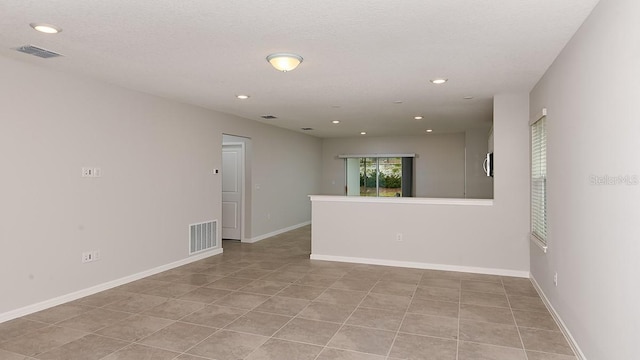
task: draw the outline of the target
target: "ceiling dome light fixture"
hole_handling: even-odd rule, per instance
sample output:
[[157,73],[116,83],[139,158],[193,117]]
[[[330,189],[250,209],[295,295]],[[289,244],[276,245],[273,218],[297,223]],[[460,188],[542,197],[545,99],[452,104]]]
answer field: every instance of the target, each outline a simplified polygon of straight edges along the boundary
[[434,79],[430,80],[431,83],[439,85],[439,84],[443,84],[447,82],[448,80],[449,79],[439,78],[438,79]]
[[299,55],[290,53],[275,53],[267,56],[266,60],[276,69],[283,72],[287,72],[295,69],[304,59]]
[[40,23],[31,23],[30,26],[37,31],[44,33],[50,34],[54,34],[58,33],[62,31],[62,29],[56,26],[48,24]]

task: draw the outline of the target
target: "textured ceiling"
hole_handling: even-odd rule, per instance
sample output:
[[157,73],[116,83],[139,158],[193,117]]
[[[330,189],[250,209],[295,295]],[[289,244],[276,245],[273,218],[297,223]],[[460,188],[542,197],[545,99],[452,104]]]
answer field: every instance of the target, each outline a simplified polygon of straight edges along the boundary
[[[425,133],[429,127],[436,133],[460,131],[470,127],[488,127],[492,118],[492,96],[498,93],[530,90],[599,0],[377,0],[302,0],[292,1],[258,0],[231,1],[205,0],[1,0],[0,5],[0,55],[39,65],[50,69],[91,77],[132,89],[299,131],[303,127],[312,127],[310,134],[322,137],[355,136],[362,130],[373,136]],[[278,73],[264,59],[272,52],[293,52],[305,57],[303,62],[294,72]],[[64,54],[60,58],[42,59],[11,50],[27,43]],[[29,27],[31,22],[46,22],[64,29],[55,35],[40,34]],[[445,85],[435,86],[428,80],[440,77],[450,79]],[[249,94],[250,100],[237,100],[236,94]],[[275,120],[261,120],[260,115],[277,115]],[[415,115],[423,115],[423,120],[413,120]],[[341,120],[337,126],[331,120]]]

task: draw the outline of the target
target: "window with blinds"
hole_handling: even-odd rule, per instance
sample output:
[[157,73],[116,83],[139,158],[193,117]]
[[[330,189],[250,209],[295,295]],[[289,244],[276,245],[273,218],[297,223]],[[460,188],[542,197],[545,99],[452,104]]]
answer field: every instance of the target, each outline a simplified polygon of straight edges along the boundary
[[542,117],[540,117],[531,124],[531,230],[532,240],[537,241],[542,248],[546,253],[547,239],[547,205],[546,182],[547,173],[546,144],[547,145],[545,123],[546,125],[546,109],[543,109]]

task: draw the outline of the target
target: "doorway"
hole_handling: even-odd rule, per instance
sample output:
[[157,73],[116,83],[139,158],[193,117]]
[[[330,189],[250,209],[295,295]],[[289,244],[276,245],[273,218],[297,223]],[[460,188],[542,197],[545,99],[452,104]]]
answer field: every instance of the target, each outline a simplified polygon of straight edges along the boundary
[[223,143],[222,148],[222,239],[242,240],[243,235],[244,209],[245,147],[243,142],[235,143]]

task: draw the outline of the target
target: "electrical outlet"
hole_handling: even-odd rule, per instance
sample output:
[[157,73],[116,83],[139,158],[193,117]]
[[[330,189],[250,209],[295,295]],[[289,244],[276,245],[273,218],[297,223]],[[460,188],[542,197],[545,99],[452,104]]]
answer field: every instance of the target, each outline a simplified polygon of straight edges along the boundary
[[84,263],[91,262],[93,257],[91,252],[83,252],[82,255],[82,263]]
[[399,242],[403,241],[403,234],[401,233],[397,233],[396,237],[396,241]]
[[555,286],[557,287],[558,285],[558,276],[557,272],[555,272],[553,280]]

